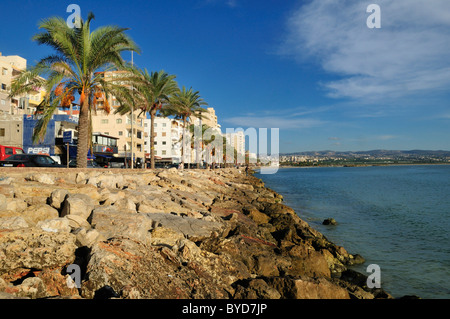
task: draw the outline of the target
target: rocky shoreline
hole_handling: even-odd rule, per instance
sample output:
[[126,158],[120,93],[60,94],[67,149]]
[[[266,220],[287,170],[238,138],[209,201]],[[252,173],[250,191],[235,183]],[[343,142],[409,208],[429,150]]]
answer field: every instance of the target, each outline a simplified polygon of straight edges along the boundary
[[[344,248],[334,244],[300,218],[291,208],[284,205],[282,196],[264,186],[263,181],[236,169],[200,170],[102,170],[1,168],[0,173],[0,299],[25,298],[37,299],[46,298],[85,299],[107,298],[140,299],[391,299],[391,295],[380,289],[369,289],[366,285],[366,276],[351,270],[349,266],[365,261],[361,256],[348,253]],[[71,278],[74,264],[79,271],[79,288]]]

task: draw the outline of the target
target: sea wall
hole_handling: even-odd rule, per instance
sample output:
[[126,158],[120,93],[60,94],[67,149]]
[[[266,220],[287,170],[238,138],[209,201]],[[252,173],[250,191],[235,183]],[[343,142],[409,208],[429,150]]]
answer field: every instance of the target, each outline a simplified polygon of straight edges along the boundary
[[[350,254],[344,248],[334,244],[300,218],[293,209],[284,205],[282,196],[264,186],[261,180],[236,169],[204,170],[102,170],[1,168],[0,173],[0,298],[54,298],[195,299],[290,299],[349,299],[392,298],[389,294],[379,289],[367,289],[365,276],[347,268],[363,259],[359,256]],[[72,280],[75,268],[79,286]]]

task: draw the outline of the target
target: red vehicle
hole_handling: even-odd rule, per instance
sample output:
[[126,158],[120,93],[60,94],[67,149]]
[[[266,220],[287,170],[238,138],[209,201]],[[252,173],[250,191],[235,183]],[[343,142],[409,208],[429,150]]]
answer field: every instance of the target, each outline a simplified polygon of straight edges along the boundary
[[10,157],[12,155],[21,154],[25,154],[24,150],[21,148],[9,146],[6,146],[0,145],[0,161],[3,161]]

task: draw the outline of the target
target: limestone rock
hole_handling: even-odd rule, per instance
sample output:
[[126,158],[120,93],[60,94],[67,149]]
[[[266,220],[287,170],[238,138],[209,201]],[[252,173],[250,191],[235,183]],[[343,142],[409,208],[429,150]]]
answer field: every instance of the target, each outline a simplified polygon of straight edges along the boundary
[[21,269],[34,269],[57,268],[73,263],[75,256],[75,235],[68,233],[50,233],[37,228],[28,228],[16,230],[0,232],[0,274],[17,271]]
[[65,199],[61,213],[61,217],[68,215],[78,215],[84,218],[84,219],[88,219],[92,212],[95,206],[93,201],[88,195],[80,194],[69,194]]
[[277,277],[267,279],[270,286],[278,290],[282,297],[283,298],[292,299],[351,299],[348,291],[326,279],[322,278],[315,279],[307,277],[303,278]]
[[144,214],[152,221],[155,226],[160,225],[166,228],[169,228],[173,230],[182,234],[184,237],[193,241],[198,241],[211,236],[214,233],[219,233],[223,231],[224,225],[218,222],[210,221],[189,217],[185,217],[172,214],[160,213],[155,213],[151,214]]
[[69,220],[65,218],[56,218],[54,219],[50,219],[43,221],[38,222],[36,226],[36,227],[41,229],[47,232],[57,233],[60,232],[64,232],[68,233],[72,230],[69,224]]
[[92,227],[91,226],[87,220],[83,217],[79,215],[70,214],[63,217],[66,218],[68,221],[69,226],[73,231],[73,229],[82,228],[90,229]]
[[22,199],[11,198],[11,199],[8,198],[7,200],[5,209],[9,211],[12,211],[18,213],[23,212],[28,206],[26,202]]
[[4,210],[6,209],[7,201],[6,196],[2,194],[0,194],[0,210]]
[[24,178],[28,181],[35,181],[39,183],[51,185],[55,184],[55,177],[51,175],[47,174],[31,174]]
[[114,237],[124,237],[136,239],[145,243],[150,239],[150,232],[153,228],[152,220],[144,214],[128,214],[117,211],[116,212],[112,206],[109,210],[101,209],[95,209],[92,216],[91,225],[101,234],[108,239]]
[[57,189],[52,192],[50,197],[49,198],[49,205],[56,209],[60,209],[61,207],[61,205],[64,201],[69,192],[67,190],[63,189]]
[[41,221],[43,221],[49,219],[54,219],[59,217],[59,214],[57,210],[48,205],[44,204],[38,204],[40,205],[30,206],[21,213],[20,212],[20,216],[24,218],[27,223],[31,226],[35,225]]
[[11,216],[13,217],[0,218],[0,230],[6,230],[4,229],[13,230],[23,228],[27,228],[28,224],[25,220],[25,219],[19,216]]
[[77,246],[82,247],[86,247],[91,248],[96,242],[101,241],[105,241],[106,239],[100,232],[95,229],[91,229],[81,228],[76,231],[76,242]]

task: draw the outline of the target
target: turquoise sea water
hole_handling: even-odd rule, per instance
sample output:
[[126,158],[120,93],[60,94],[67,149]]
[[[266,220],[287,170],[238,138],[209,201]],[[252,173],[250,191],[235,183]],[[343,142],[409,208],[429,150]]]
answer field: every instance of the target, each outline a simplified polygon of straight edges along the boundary
[[[428,299],[450,299],[450,165],[418,165],[413,166],[353,167],[283,168],[273,175],[254,175],[264,180],[266,186],[284,195],[284,203],[294,209],[300,217],[336,244],[343,246],[349,253],[362,255],[366,260],[365,264],[355,267],[355,270],[365,273],[369,264],[378,264],[381,269],[381,287],[395,297],[414,295]],[[338,222],[338,226],[323,226],[322,221],[330,216]]]

